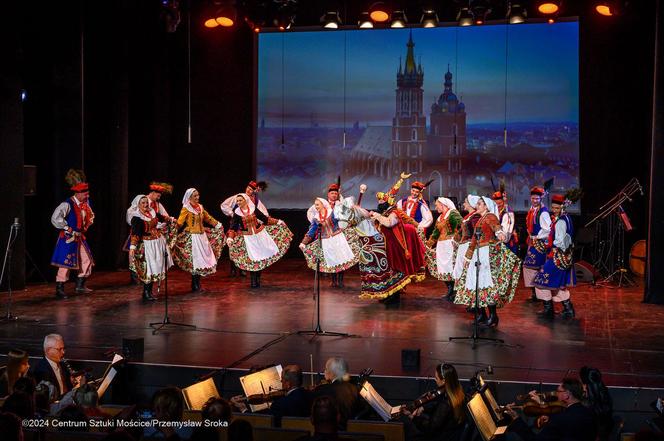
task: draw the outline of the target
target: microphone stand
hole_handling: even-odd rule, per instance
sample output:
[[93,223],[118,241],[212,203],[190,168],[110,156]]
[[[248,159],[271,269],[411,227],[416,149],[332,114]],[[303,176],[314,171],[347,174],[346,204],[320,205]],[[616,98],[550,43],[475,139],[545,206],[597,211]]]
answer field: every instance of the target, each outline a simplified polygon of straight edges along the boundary
[[472,349],[475,349],[477,345],[477,341],[489,341],[495,343],[505,344],[504,340],[498,338],[488,337],[479,337],[479,276],[481,264],[479,253],[479,243],[481,236],[481,229],[476,228],[474,233],[477,244],[474,255],[476,260],[475,263],[476,272],[475,277],[475,299],[474,312],[473,331],[470,336],[461,336],[449,337],[448,341],[459,340],[472,340]]
[[12,299],[11,276],[11,267],[13,246],[18,236],[20,227],[20,223],[18,222],[18,218],[15,218],[13,223],[10,227],[9,237],[7,242],[2,269],[0,276],[0,287],[5,278],[5,271],[7,275],[7,289],[8,294],[7,299],[6,314],[2,317],[0,317],[0,321],[4,322],[7,321],[15,321],[19,317],[12,315],[11,311]]
[[[320,261],[321,257],[317,257],[314,284],[314,298],[316,302],[316,327],[312,330],[305,330],[297,331],[297,335],[308,335],[312,336],[312,340],[319,336],[348,337],[358,337],[357,335],[339,332],[329,332],[322,329],[320,321]],[[321,255],[323,254],[322,239],[322,225],[319,225],[319,229],[317,239]]]
[[163,253],[164,265],[164,295],[165,305],[164,316],[161,322],[153,322],[148,325],[153,329],[152,334],[154,335],[161,330],[169,326],[178,327],[191,328],[196,329],[196,325],[173,322],[170,319],[168,309],[168,253],[166,241],[164,241]]

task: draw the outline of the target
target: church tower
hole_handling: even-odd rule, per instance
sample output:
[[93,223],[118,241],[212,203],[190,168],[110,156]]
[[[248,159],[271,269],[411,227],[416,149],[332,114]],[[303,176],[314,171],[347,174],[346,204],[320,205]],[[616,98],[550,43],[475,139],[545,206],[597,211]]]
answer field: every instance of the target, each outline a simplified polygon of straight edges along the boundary
[[392,172],[397,175],[401,172],[414,173],[422,173],[426,142],[426,117],[423,112],[423,71],[420,63],[416,65],[414,53],[414,45],[411,31],[407,45],[407,52],[405,64],[402,68],[401,60],[397,74],[396,109],[392,127]]

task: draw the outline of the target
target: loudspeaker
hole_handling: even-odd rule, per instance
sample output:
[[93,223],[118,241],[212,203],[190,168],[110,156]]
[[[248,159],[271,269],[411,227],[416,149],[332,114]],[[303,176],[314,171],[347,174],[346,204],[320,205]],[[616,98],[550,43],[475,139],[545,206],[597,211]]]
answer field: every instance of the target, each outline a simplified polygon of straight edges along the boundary
[[122,352],[124,357],[130,361],[143,361],[144,353],[144,338],[123,338],[122,343]]
[[576,276],[577,282],[586,283],[593,283],[595,279],[599,278],[600,275],[596,268],[588,262],[582,260],[574,263],[574,269]]
[[419,369],[420,365],[420,348],[416,349],[402,349],[401,354],[401,360],[402,368],[406,370],[411,369]]
[[23,176],[23,182],[24,196],[32,196],[36,195],[37,185],[37,167],[34,165],[24,165]]

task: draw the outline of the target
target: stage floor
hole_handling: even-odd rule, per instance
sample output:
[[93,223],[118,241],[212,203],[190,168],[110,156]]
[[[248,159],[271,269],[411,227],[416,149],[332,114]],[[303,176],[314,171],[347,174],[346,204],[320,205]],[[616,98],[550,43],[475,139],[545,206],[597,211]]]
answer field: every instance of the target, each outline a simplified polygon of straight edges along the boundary
[[[613,386],[664,387],[664,306],[642,304],[642,287],[623,289],[582,285],[573,290],[572,298],[577,314],[576,320],[565,321],[559,315],[552,321],[538,319],[535,313],[542,305],[528,303],[530,291],[520,287],[513,302],[499,311],[500,323],[497,330],[483,330],[482,336],[504,338],[506,345],[481,342],[475,350],[468,341],[449,342],[447,337],[470,335],[472,320],[465,308],[442,300],[443,284],[431,278],[419,284],[409,286],[399,305],[387,305],[359,299],[359,275],[355,269],[346,274],[344,290],[329,288],[329,278],[321,281],[321,322],[323,330],[354,334],[349,338],[325,336],[314,338],[298,335],[296,331],[312,329],[315,324],[315,303],[313,299],[313,272],[307,269],[303,260],[280,261],[262,274],[262,289],[249,289],[249,277],[230,278],[227,261],[220,262],[218,273],[203,280],[204,294],[189,293],[190,276],[178,270],[169,272],[170,315],[171,321],[196,324],[197,330],[175,329],[153,335],[148,323],[161,321],[164,315],[164,301],[146,304],[141,301],[141,287],[128,285],[129,272],[99,272],[93,274],[88,285],[96,291],[88,295],[72,295],[68,300],[55,300],[54,285],[35,285],[15,294],[12,312],[21,318],[15,323],[0,323],[0,352],[4,354],[12,347],[27,349],[31,355],[41,355],[42,336],[53,331],[64,335],[69,359],[104,360],[107,349],[121,348],[123,338],[145,338],[145,363],[199,366],[248,368],[253,365],[298,363],[306,370],[321,371],[327,357],[341,356],[347,359],[353,374],[371,366],[375,375],[430,377],[436,363],[443,361],[455,364],[465,379],[479,368],[492,365],[494,381],[557,382],[569,370],[575,371],[585,364],[602,369],[606,383]],[[421,349],[421,368],[414,370],[402,370],[401,349]],[[69,283],[66,292],[73,292],[73,283]]]

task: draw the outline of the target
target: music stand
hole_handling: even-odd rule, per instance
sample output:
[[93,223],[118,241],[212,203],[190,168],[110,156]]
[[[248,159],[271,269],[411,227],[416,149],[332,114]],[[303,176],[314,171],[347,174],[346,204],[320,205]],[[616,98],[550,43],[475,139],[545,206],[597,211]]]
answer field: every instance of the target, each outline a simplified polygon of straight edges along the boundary
[[197,327],[195,325],[173,322],[170,319],[168,309],[168,253],[166,241],[164,241],[163,253],[164,265],[164,293],[165,305],[164,316],[161,322],[155,322],[149,323],[149,327],[153,328],[152,334],[154,335],[161,330],[168,326],[177,327],[191,328],[196,329]]
[[473,331],[471,336],[461,336],[449,337],[448,341],[459,340],[472,340],[472,349],[475,349],[477,345],[477,341],[491,341],[489,342],[504,344],[504,340],[498,338],[488,337],[479,337],[479,274],[481,265],[479,253],[479,243],[481,235],[481,230],[475,230],[475,238],[478,245],[476,248],[474,257],[476,258],[475,265],[476,271],[475,280],[476,284],[475,291],[475,303],[474,312]]
[[[307,335],[312,336],[312,340],[319,336],[344,337],[344,338],[351,337],[359,337],[358,335],[340,332],[334,332],[324,331],[321,326],[320,319],[320,261],[323,252],[322,241],[322,234],[320,230],[318,232],[317,241],[319,246],[320,254],[317,258],[314,283],[314,298],[316,302],[316,327],[312,330],[303,330],[297,331],[297,335]],[[322,229],[322,225],[318,228]]]
[[467,408],[481,436],[483,441],[491,441],[497,437],[504,434],[508,426],[497,426],[485,402],[480,393],[476,393],[467,404]]

